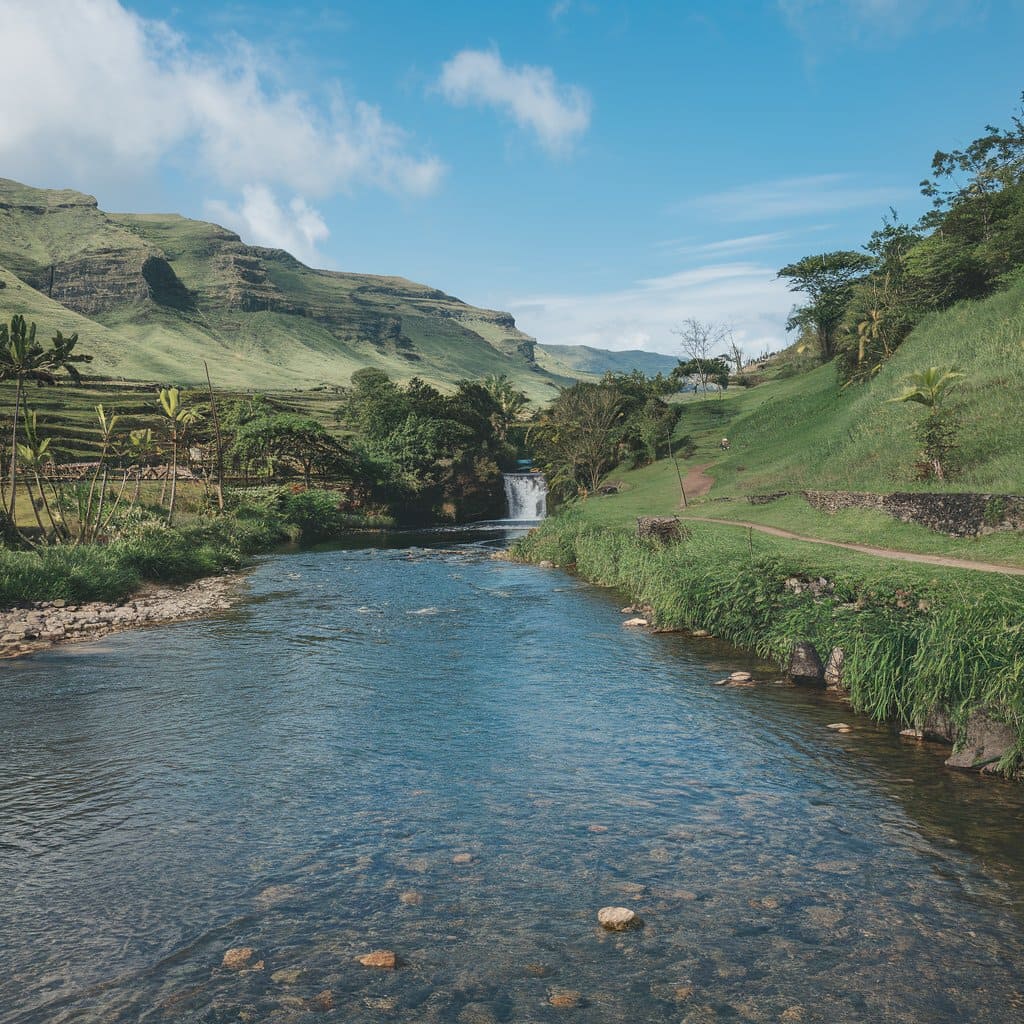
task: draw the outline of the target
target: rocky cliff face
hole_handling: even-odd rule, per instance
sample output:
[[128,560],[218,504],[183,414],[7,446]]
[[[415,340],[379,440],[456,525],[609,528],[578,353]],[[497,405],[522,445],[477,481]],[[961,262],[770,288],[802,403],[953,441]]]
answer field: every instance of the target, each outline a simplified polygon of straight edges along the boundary
[[[518,330],[510,313],[475,308],[444,292],[400,278],[317,270],[307,267],[283,250],[248,245],[236,234],[218,226],[173,215],[106,214],[93,197],[73,192],[35,189],[0,178],[0,263],[42,296],[127,337],[117,372],[124,374],[126,365],[153,362],[164,378],[176,353],[196,364],[196,346],[213,345],[245,384],[247,363],[260,361],[253,384],[287,369],[290,383],[344,379],[360,365],[379,365],[398,376],[415,374],[443,384],[489,372],[506,373],[531,389],[549,391],[550,376],[536,365],[533,339]],[[148,345],[157,330],[162,343],[155,362],[144,352],[132,355],[133,338]],[[174,345],[173,334],[180,333],[188,344]],[[194,374],[184,366],[182,380]]]

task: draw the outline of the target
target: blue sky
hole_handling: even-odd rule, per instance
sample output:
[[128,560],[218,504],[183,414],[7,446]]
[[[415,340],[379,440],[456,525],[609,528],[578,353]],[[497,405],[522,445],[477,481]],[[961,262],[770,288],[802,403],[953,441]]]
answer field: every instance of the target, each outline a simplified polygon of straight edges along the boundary
[[0,126],[0,174],[43,186],[69,186],[93,193],[108,210],[172,210],[224,223],[252,242],[285,246],[314,266],[407,276],[478,304],[512,311],[523,329],[546,342],[676,351],[672,327],[690,316],[731,324],[750,354],[786,343],[782,324],[793,299],[773,276],[779,265],[811,252],[859,246],[890,205],[912,219],[924,209],[917,188],[935,150],[966,144],[988,123],[1006,124],[1024,86],[1024,2],[1001,0],[764,0],[760,2],[627,3],[593,0],[499,3],[161,3],[143,0],[0,0],[6,47],[0,77],[10,103]]

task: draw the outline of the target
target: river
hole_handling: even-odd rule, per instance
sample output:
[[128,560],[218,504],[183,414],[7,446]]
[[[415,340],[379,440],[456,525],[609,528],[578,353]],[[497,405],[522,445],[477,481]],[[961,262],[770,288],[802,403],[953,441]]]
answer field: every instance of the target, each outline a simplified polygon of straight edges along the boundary
[[[458,1024],[543,1021],[1019,1022],[1024,1017],[1024,788],[944,770],[936,750],[903,741],[817,696],[778,686],[737,689],[710,686],[728,668],[766,668],[714,642],[623,629],[618,597],[556,572],[491,560],[489,542],[455,534],[413,539],[420,547],[330,548],[267,558],[251,574],[248,599],[221,617],[114,636],[4,664],[0,733],[0,1021],[9,1022],[449,1021]],[[596,911],[607,904],[633,907],[645,921],[644,929],[615,935],[597,928]],[[263,969],[234,971],[220,967],[225,949],[252,946]],[[396,952],[398,970],[364,968],[355,958],[377,948]],[[824,728],[839,717],[857,726],[848,736]]]

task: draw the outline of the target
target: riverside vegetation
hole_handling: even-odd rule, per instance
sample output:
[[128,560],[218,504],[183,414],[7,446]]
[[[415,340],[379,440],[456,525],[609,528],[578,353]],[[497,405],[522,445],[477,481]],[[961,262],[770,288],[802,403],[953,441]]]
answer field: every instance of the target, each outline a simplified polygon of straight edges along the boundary
[[[647,607],[656,626],[707,631],[784,665],[797,642],[809,642],[825,655],[837,646],[844,651],[843,680],[854,709],[918,728],[938,710],[961,731],[972,715],[982,711],[1010,727],[1018,740],[999,757],[998,770],[1015,775],[1024,764],[1024,585],[1017,577],[884,560],[697,520],[704,517],[788,528],[806,536],[1020,567],[1024,563],[1020,535],[1000,525],[1001,496],[1024,493],[1019,427],[1024,412],[1024,250],[1017,240],[1024,220],[1024,124],[1018,116],[1008,131],[992,128],[963,151],[935,154],[934,173],[948,188],[923,184],[935,207],[913,228],[890,216],[861,252],[816,253],[779,271],[805,299],[790,319],[799,339],[787,353],[743,367],[716,396],[692,396],[681,403],[662,440],[674,439],[675,455],[691,455],[714,485],[708,495],[686,498],[678,460],[633,458],[621,442],[622,417],[600,416],[587,439],[595,454],[556,445],[540,449],[554,480],[573,479],[559,490],[563,509],[513,548],[515,557],[573,567],[586,581],[619,588]],[[977,536],[949,537],[860,508],[829,515],[802,500],[801,490],[832,488],[883,494],[893,491],[981,492],[991,523]],[[634,536],[637,515],[680,515],[683,540],[664,546]],[[684,354],[704,360],[706,373],[723,373],[729,355],[699,350]],[[593,487],[574,466],[582,461],[598,467]],[[625,409],[610,380],[605,405]]]
[[[329,415],[304,415],[271,396],[191,391],[166,386],[136,397],[124,415],[99,402],[83,419],[70,415],[75,387],[61,389],[65,399],[42,415],[26,401],[26,382],[55,386],[61,373],[81,384],[75,364],[90,361],[92,355],[75,351],[78,336],[57,335],[49,347],[36,338],[36,326],[15,315],[0,335],[0,377],[14,393],[0,464],[0,522],[4,542],[0,550],[0,607],[45,602],[122,601],[143,583],[183,582],[240,566],[249,556],[287,540],[313,542],[356,529],[484,514],[496,505],[501,467],[515,459],[508,435],[527,402],[506,376],[460,382],[448,396],[418,379],[399,386],[381,371],[369,367],[354,374],[351,387],[336,390]],[[65,462],[69,450],[86,461]]]

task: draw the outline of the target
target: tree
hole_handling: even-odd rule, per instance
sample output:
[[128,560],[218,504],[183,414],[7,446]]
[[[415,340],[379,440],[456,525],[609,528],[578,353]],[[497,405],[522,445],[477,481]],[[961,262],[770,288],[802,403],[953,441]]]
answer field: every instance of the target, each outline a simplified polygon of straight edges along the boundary
[[495,431],[500,441],[506,441],[509,427],[518,420],[528,404],[528,399],[525,393],[516,389],[506,374],[497,375],[491,374],[483,379],[483,387],[494,401],[496,409],[493,419]]
[[946,473],[945,462],[953,448],[955,424],[944,404],[947,397],[965,375],[948,368],[933,366],[925,370],[911,375],[903,392],[889,401],[901,403],[910,402],[918,404],[927,409],[927,413],[918,430],[930,471],[938,480],[944,480]]
[[73,352],[78,340],[77,333],[66,338],[59,330],[54,337],[50,349],[44,349],[36,340],[36,323],[27,324],[23,316],[15,315],[9,325],[0,323],[0,380],[16,380],[16,385],[10,447],[10,485],[8,515],[11,526],[16,526],[17,451],[20,413],[25,382],[30,380],[40,385],[56,385],[60,371],[64,372],[76,383],[81,380],[76,364],[91,361],[92,356]]
[[594,383],[579,383],[571,387],[562,389],[547,411],[539,430],[539,451],[541,459],[548,470],[550,487],[563,493],[596,490],[602,477],[614,463],[621,431],[622,395],[616,388]]
[[716,370],[721,375],[721,366],[725,365],[726,383],[728,378],[728,363],[723,364],[719,357],[711,354],[732,342],[733,336],[731,328],[726,325],[702,321],[695,318],[688,318],[682,325],[672,332],[680,336],[680,346],[685,357],[673,371],[673,376],[678,379],[683,375],[695,375],[698,379],[698,389],[706,396],[709,383],[714,382]]
[[328,432],[317,420],[291,413],[277,413],[249,421],[238,428],[232,451],[237,458],[246,462],[264,462],[271,473],[279,466],[291,467],[301,472],[306,486],[310,487],[314,470],[340,470],[350,474],[353,462],[351,452]]
[[811,331],[816,339],[823,362],[831,360],[836,355],[836,342],[852,296],[854,284],[872,268],[875,261],[870,255],[847,250],[842,250],[805,257],[780,269],[776,277],[788,279],[790,291],[802,293],[808,298],[806,304],[795,308],[787,321],[787,330],[801,329]]

